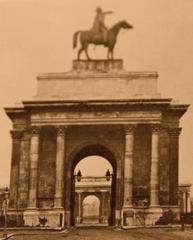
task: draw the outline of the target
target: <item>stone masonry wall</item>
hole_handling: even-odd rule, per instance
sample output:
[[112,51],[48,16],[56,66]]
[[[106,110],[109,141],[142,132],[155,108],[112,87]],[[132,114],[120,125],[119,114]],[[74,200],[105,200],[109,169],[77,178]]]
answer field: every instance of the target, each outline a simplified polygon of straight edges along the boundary
[[55,129],[53,128],[43,128],[40,135],[40,150],[39,154],[40,154],[38,170],[38,207],[49,207],[53,206],[53,203],[55,191],[55,170],[56,148],[56,138]]
[[134,156],[133,183],[133,189],[134,201],[141,200],[145,199],[143,198],[148,198],[149,200],[150,182],[150,178],[151,158],[151,132],[149,127],[145,125],[139,125],[136,130],[135,132],[134,145]]
[[119,126],[110,125],[112,126],[106,126],[102,125],[104,126],[86,126],[70,127],[68,132],[67,133],[67,139],[66,144],[67,142],[66,151],[66,159],[69,159],[73,151],[79,148],[83,147],[87,145],[97,144],[98,145],[103,145],[112,150],[118,153],[121,159],[124,157],[124,134],[123,129]]
[[24,132],[21,141],[21,146],[20,150],[21,152],[19,168],[19,186],[18,190],[19,198],[19,208],[26,208],[28,203],[28,199],[29,177],[30,172],[29,171],[29,167],[30,161],[29,163],[30,153],[30,137],[28,133],[26,132]]
[[169,141],[169,137],[166,129],[163,129],[160,134],[160,161],[159,168],[160,188],[159,199],[160,205],[169,205],[169,183],[170,167],[169,150],[169,146],[170,142]]

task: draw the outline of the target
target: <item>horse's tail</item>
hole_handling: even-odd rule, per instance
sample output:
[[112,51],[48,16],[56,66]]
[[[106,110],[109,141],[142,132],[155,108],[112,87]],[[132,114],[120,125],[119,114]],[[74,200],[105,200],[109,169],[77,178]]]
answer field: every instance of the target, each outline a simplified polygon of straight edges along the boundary
[[73,36],[73,48],[76,48],[77,44],[77,42],[78,34],[82,31],[76,31]]

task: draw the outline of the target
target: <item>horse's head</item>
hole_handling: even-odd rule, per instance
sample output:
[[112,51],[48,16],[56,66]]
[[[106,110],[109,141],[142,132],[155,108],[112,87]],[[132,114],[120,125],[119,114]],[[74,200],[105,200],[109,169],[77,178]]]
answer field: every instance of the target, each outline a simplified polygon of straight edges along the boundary
[[131,29],[134,27],[130,24],[125,20],[124,20],[122,21],[121,22],[121,27],[125,29]]

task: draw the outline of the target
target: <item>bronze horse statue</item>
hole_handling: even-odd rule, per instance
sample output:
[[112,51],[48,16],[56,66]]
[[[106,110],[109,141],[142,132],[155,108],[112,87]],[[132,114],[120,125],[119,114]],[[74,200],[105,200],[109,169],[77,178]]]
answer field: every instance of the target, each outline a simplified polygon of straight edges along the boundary
[[[121,28],[126,29],[131,29],[134,27],[127,22],[128,21],[122,20],[124,21],[120,21],[107,30],[107,39],[105,42],[101,32],[97,33],[92,30],[93,29],[86,31],[78,31],[74,33],[73,38],[73,48],[76,48],[77,44],[77,40],[79,33],[80,35],[80,39],[81,47],[78,51],[77,59],[79,60],[81,55],[82,51],[85,51],[86,56],[89,61],[91,59],[88,54],[88,45],[91,44],[99,45],[103,45],[108,48],[107,56],[107,60],[108,59],[113,59],[113,53],[114,49],[117,39],[118,34]],[[111,54],[111,58],[110,57]]]

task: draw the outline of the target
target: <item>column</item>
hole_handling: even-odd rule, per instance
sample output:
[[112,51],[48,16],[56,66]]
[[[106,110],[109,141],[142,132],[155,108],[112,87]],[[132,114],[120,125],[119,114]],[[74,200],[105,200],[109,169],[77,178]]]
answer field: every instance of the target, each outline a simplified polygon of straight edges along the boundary
[[24,131],[23,134],[21,141],[20,150],[20,154],[21,154],[20,158],[19,171],[19,191],[18,189],[19,197],[19,204],[18,202],[19,208],[25,208],[27,207],[28,195],[28,188],[29,164],[29,148],[30,150],[29,139],[30,141],[27,131]]
[[13,130],[15,131],[11,131],[12,143],[12,154],[11,165],[10,184],[10,198],[9,207],[12,208],[17,208],[18,198],[18,191],[19,173],[20,155],[21,155],[20,150],[21,140],[23,132],[19,130]]
[[151,130],[152,128],[152,134],[151,153],[151,168],[150,185],[150,206],[153,207],[159,206],[159,135],[161,128],[159,124],[154,124],[156,125],[152,125]]
[[57,134],[57,138],[56,140],[57,144],[56,149],[56,179],[55,188],[54,207],[57,208],[63,208],[63,204],[64,180],[64,168],[65,150],[65,127],[61,126],[57,126],[59,127],[56,127]]
[[38,173],[38,169],[39,151],[39,133],[40,129],[38,127],[34,126],[29,130],[31,130],[30,149],[30,172],[29,191],[29,195],[28,208],[36,208],[37,198],[37,191]]
[[122,166],[124,166],[124,161],[121,159],[117,159],[117,168],[116,175],[113,175],[112,180],[112,187],[115,183],[116,185],[116,189],[112,188],[111,193],[110,195],[112,196],[110,200],[110,204],[113,209],[113,211],[110,211],[109,222],[110,225],[115,224],[115,226],[119,226],[121,223],[121,215],[122,201],[124,194],[122,187],[124,178],[123,180],[122,170]]
[[178,155],[179,135],[181,131],[181,128],[169,128],[168,131],[170,138],[170,181],[169,185],[170,191],[170,205],[172,205],[177,206],[178,204],[178,194],[177,196],[178,190]]
[[106,194],[106,192],[101,192],[102,195],[101,202],[102,207],[101,212],[101,223],[105,224],[106,223],[105,218],[106,218],[105,213],[106,203],[105,202],[106,198],[105,200]]
[[134,138],[134,133],[136,126],[137,125],[133,125],[129,124],[130,125],[125,125],[125,152],[124,171],[124,207],[132,207],[133,188],[133,156]]

